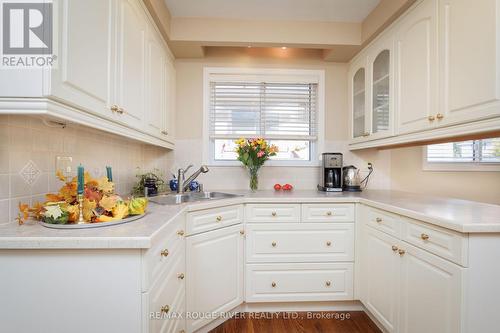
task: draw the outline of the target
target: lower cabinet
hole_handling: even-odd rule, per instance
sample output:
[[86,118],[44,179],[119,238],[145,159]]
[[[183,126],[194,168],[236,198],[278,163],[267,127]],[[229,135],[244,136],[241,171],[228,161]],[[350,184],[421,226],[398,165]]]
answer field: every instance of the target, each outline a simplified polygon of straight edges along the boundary
[[464,306],[462,294],[462,284],[465,273],[462,267],[368,226],[364,226],[364,241],[361,268],[362,302],[388,332],[411,333],[456,333],[462,331],[461,315]]
[[243,302],[244,234],[242,225],[235,225],[187,237],[186,250],[186,294],[187,332],[193,332],[212,321],[211,313],[220,313],[232,310]]

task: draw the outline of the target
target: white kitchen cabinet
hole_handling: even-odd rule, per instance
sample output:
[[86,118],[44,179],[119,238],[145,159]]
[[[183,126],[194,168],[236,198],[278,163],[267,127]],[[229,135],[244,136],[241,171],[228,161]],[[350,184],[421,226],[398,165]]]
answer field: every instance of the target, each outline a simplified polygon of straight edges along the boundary
[[112,56],[113,48],[112,44],[114,29],[113,23],[116,2],[112,0],[65,0],[59,2],[59,23],[61,32],[59,36],[60,49],[62,54],[59,55],[59,65],[52,70],[50,89],[46,93],[55,98],[76,106],[86,111],[109,119],[113,117],[113,113],[110,108],[111,99],[112,67],[114,63]]
[[425,130],[434,126],[437,107],[437,87],[438,71],[437,54],[438,50],[437,43],[437,0],[426,0],[421,2],[403,17],[396,28],[396,67],[398,68],[396,82],[397,98],[397,128],[398,134]]
[[142,1],[130,0],[53,0],[56,22],[54,32],[54,54],[57,58],[57,64],[51,69],[0,69],[0,85],[5,86],[0,95],[0,114],[32,114],[91,127],[163,147],[173,148],[173,135],[170,130],[175,104],[175,73],[172,56]]
[[[219,313],[232,310],[243,302],[244,247],[244,237],[242,233],[242,225],[235,225],[187,237],[186,252],[186,264],[187,268],[186,279],[186,308],[188,312],[201,314],[208,313]],[[192,332],[211,322],[212,318],[205,316],[187,320],[187,332]]]
[[400,246],[404,252],[401,256],[401,268],[400,309],[400,326],[398,333],[418,333],[422,332],[435,333],[454,333],[462,331],[461,319],[462,315],[462,291],[463,269],[459,266],[405,243]]
[[399,254],[397,253],[399,242],[396,238],[392,237],[370,227],[365,227],[363,246],[362,265],[361,278],[363,289],[362,301],[367,308],[384,326],[388,332],[398,332],[398,307],[400,264]]
[[479,1],[461,0],[440,0],[439,5],[439,35],[440,103],[439,108],[442,118],[437,120],[438,125],[443,126],[500,116],[500,50],[499,45],[500,17],[498,13],[500,6],[500,0],[483,0]]
[[128,125],[140,129],[143,127],[145,108],[146,47],[147,19],[146,14],[137,1],[131,0],[118,0],[117,17],[117,36],[116,34],[117,48],[116,71],[114,93],[114,98],[118,107],[118,115],[117,119],[124,122]]
[[366,57],[361,56],[359,60],[352,64],[351,72],[349,74],[350,79],[349,82],[350,107],[351,111],[351,137],[354,142],[359,142],[369,135],[368,120],[367,122],[366,112],[368,109],[367,101],[368,101],[367,93],[366,66]]

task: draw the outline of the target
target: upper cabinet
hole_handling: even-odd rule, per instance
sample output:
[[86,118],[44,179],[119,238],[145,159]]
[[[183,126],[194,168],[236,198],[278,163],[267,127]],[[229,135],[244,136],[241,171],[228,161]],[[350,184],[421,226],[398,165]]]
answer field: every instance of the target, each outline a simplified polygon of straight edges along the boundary
[[59,118],[65,121],[74,122],[164,147],[173,148],[173,135],[166,130],[174,111],[175,73],[172,69],[173,57],[142,2],[134,0],[54,0],[54,18],[57,23],[54,32],[54,53],[57,57],[57,64],[49,70],[1,70],[0,82],[2,86],[14,81],[0,96],[0,113],[21,112]]
[[[386,146],[494,131],[500,130],[500,21],[499,10],[500,0],[486,0],[478,2],[471,0],[419,0],[350,62],[349,76],[351,120],[351,135],[350,149],[356,149]],[[353,89],[354,76],[361,64],[365,70],[364,109],[363,125],[359,125],[360,108]]]
[[352,64],[349,76],[351,115],[351,130],[353,142],[360,142],[388,136],[392,134],[393,122],[393,57],[392,55],[393,51],[392,39],[385,39],[379,41],[374,47],[367,52],[360,54],[358,61]]

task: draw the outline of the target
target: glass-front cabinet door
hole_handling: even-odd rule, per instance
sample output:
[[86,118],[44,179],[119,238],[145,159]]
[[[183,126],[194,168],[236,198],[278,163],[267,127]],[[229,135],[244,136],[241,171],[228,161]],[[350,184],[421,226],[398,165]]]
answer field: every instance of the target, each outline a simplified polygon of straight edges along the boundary
[[365,68],[359,68],[356,72],[353,78],[353,137],[355,138],[364,136],[366,132],[365,130],[366,122],[366,112],[365,108],[366,104],[365,73]]
[[372,83],[371,124],[371,132],[372,134],[389,131],[390,127],[390,98],[392,97],[390,94],[390,50],[382,50],[376,57],[372,65]]

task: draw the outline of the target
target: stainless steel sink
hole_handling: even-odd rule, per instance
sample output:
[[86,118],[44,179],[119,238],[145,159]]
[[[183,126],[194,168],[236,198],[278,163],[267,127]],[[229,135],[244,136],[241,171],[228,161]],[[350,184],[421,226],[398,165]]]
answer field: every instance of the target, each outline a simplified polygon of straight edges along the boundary
[[219,192],[211,192],[207,191],[203,192],[192,192],[180,194],[166,194],[147,198],[152,202],[162,205],[175,205],[184,203],[189,202],[208,201],[213,200],[234,198],[242,195]]

